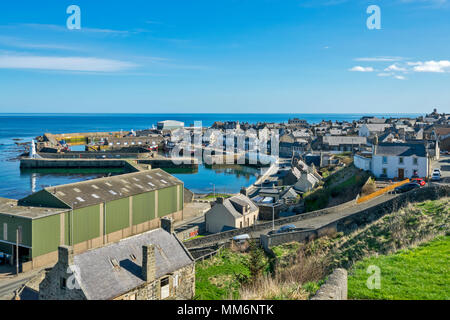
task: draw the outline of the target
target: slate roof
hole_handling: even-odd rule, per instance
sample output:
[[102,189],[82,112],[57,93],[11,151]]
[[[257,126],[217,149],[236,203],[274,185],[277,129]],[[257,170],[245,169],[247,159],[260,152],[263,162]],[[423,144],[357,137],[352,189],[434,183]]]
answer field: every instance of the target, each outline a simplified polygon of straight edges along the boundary
[[76,208],[80,208],[98,204],[107,201],[111,201],[147,192],[182,184],[180,180],[160,169],[154,169],[152,170],[139,172],[90,180],[53,187],[48,187],[44,189],[62,201],[70,207]]
[[[112,299],[126,293],[135,288],[145,283],[142,277],[142,246],[153,244],[155,248],[156,279],[160,278],[194,262],[192,258],[179,240],[175,236],[170,234],[162,229],[157,229],[145,233],[124,239],[116,243],[103,247],[85,252],[74,256],[74,262],[75,270],[78,270],[75,275],[80,286],[88,299],[97,300],[103,300]],[[116,259],[121,268],[114,268],[110,259]],[[135,260],[132,259],[131,255],[136,256]]]
[[401,156],[405,157],[409,156],[426,157],[427,155],[425,144],[421,143],[381,143],[377,146],[375,154],[385,156]]
[[225,214],[229,213],[235,218],[240,218],[243,216],[235,207],[232,202],[234,202],[240,205],[248,205],[250,208],[248,212],[249,213],[253,212],[259,209],[249,198],[241,194],[237,195],[227,199],[224,199],[223,204],[216,203],[210,210],[209,212],[213,212],[216,214]]

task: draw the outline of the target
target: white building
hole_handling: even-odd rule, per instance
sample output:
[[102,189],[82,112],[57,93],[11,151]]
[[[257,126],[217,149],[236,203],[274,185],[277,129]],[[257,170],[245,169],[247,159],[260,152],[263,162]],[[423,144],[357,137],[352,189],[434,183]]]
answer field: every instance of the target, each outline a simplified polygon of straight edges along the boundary
[[425,144],[421,143],[381,143],[381,144],[373,146],[373,152],[371,156],[361,154],[355,156],[354,163],[356,167],[365,170],[370,171],[378,178],[400,179],[411,178],[415,176],[423,178],[428,176],[429,170],[429,160]]

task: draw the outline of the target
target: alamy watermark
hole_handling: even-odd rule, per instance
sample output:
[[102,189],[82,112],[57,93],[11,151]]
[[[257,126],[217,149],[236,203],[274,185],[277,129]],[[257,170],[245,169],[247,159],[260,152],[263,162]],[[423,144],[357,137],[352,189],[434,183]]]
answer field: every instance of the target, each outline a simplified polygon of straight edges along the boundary
[[172,146],[169,153],[175,165],[184,164],[190,164],[193,157],[200,163],[205,163],[209,165],[216,164],[250,164],[269,165],[277,161],[279,154],[279,135],[278,130],[272,130],[264,129],[260,130],[250,129],[246,130],[234,129],[228,129],[222,130],[209,128],[204,130],[201,122],[195,122],[194,127],[181,129],[172,131],[169,143]]
[[377,5],[370,5],[367,9],[366,13],[371,15],[367,18],[366,24],[368,29],[371,30],[377,29],[377,30],[381,29],[381,10],[379,6]]
[[71,30],[80,30],[81,28],[81,10],[79,6],[75,5],[71,5],[67,7],[66,13],[71,15],[67,18],[67,22],[66,24],[68,29]]
[[367,268],[366,273],[370,274],[366,282],[367,288],[371,290],[377,289],[377,290],[381,289],[381,269],[377,266],[375,265],[371,265]]

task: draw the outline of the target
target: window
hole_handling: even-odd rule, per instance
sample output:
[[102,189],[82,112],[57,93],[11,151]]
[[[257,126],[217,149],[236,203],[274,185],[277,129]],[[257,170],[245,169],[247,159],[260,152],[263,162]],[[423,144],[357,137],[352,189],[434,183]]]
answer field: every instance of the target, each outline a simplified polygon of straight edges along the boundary
[[418,158],[413,158],[413,163],[414,165],[418,165]]
[[67,280],[65,278],[61,277],[60,280],[60,288],[62,289],[66,289],[67,287]]
[[383,162],[383,164],[387,164],[388,159],[387,158],[386,156],[383,156],[382,160]]
[[387,168],[382,168],[382,174],[383,176],[387,176]]
[[166,277],[162,279],[161,279],[160,283],[161,293],[161,299],[165,299],[165,298],[169,297],[170,293],[169,278],[170,277]]
[[3,240],[7,241],[8,230],[8,226],[7,223],[3,223]]
[[401,157],[399,159],[399,164],[403,164],[404,163],[404,159],[405,158]]

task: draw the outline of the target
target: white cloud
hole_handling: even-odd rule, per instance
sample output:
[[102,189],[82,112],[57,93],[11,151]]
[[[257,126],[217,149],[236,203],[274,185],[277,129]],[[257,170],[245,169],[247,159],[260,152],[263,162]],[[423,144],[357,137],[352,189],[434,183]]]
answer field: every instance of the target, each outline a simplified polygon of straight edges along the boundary
[[400,80],[406,80],[406,77],[405,77],[401,75],[395,75],[394,78]]
[[405,68],[401,67],[396,64],[393,64],[383,70],[388,72],[390,71],[401,72],[406,72],[407,70]]
[[20,56],[4,55],[0,57],[0,69],[27,69],[48,70],[67,71],[90,72],[115,72],[127,70],[137,66],[138,65],[132,63],[123,61],[90,57],[65,57],[43,56]]
[[382,56],[384,57],[368,57],[356,58],[355,61],[370,62],[389,62],[400,61],[404,59],[403,57],[393,57],[385,56],[387,57]]
[[349,71],[356,72],[372,72],[375,70],[371,67],[364,67],[360,66],[356,66],[350,69],[349,70]]
[[450,61],[446,60],[437,61],[431,60],[432,61],[419,62],[421,61],[414,63],[416,64],[412,64],[413,68],[413,71],[418,72],[428,72],[439,73],[450,72]]

